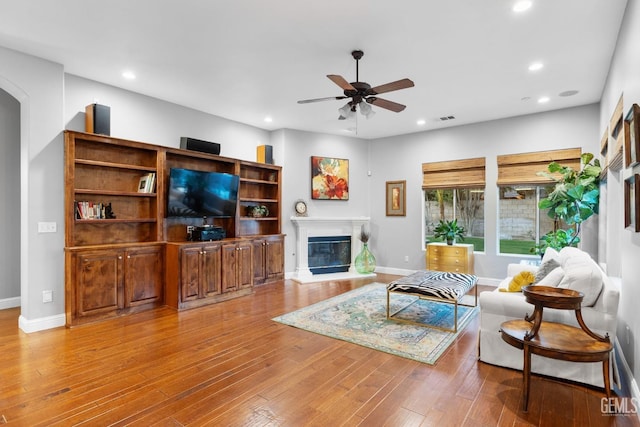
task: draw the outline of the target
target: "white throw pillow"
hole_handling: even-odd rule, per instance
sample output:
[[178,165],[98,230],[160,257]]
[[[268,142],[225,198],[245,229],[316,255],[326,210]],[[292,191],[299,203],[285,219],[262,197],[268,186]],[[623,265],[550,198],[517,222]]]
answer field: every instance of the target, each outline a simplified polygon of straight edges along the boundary
[[564,276],[558,286],[560,288],[566,288],[581,292],[584,294],[582,306],[590,306],[594,305],[602,289],[602,274],[596,264],[590,258],[576,257],[566,259],[562,266],[564,272]]

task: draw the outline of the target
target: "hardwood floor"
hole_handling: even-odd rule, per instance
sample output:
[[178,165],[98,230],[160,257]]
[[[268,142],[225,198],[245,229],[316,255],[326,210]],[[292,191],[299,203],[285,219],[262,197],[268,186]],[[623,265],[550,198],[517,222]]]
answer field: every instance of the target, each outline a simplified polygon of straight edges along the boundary
[[[120,425],[141,426],[335,426],[340,425],[387,426],[623,426],[640,425],[635,415],[604,416],[600,411],[601,391],[533,376],[528,414],[520,412],[522,373],[477,362],[477,316],[434,366],[424,364],[275,323],[271,318],[366,284],[368,280],[299,284],[289,281],[258,287],[255,294],[211,306],[180,312],[165,308],[70,329],[60,328],[26,335],[17,328],[18,309],[0,310],[0,424],[20,426]],[[377,281],[388,282],[395,276],[378,275]]]

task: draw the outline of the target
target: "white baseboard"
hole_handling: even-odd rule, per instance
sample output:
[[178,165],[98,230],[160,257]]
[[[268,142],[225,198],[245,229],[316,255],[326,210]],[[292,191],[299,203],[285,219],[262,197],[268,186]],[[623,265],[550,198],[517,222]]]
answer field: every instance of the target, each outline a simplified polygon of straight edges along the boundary
[[0,310],[11,308],[20,307],[21,305],[21,298],[19,297],[11,297],[13,298],[0,299]]
[[42,318],[34,319],[30,320],[20,315],[19,320],[19,328],[26,333],[31,333],[63,326],[66,324],[65,314],[60,314],[58,315],[50,316]]

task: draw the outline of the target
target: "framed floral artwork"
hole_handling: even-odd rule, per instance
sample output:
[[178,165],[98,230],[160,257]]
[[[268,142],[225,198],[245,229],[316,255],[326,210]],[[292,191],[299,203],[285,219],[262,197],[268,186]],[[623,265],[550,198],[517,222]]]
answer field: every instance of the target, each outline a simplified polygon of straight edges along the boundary
[[406,181],[386,181],[386,216],[406,216],[406,206],[405,202],[406,196]]
[[349,160],[325,157],[311,156],[311,185],[312,199],[321,200],[349,200]]

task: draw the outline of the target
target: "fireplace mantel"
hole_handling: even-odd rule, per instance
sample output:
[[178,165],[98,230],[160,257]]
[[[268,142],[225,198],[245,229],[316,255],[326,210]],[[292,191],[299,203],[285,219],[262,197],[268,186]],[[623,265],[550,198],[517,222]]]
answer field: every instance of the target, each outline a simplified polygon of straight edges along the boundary
[[[374,277],[376,274],[359,274],[355,269],[355,258],[362,248],[362,244],[360,240],[360,234],[362,225],[369,225],[370,217],[291,217],[291,220],[294,225],[296,232],[296,269],[292,279],[299,282],[305,283],[328,280],[370,277]],[[348,272],[344,273],[322,274],[313,275],[309,269],[308,262],[308,238],[320,236],[337,236],[340,235],[347,235],[351,236],[351,265]]]

